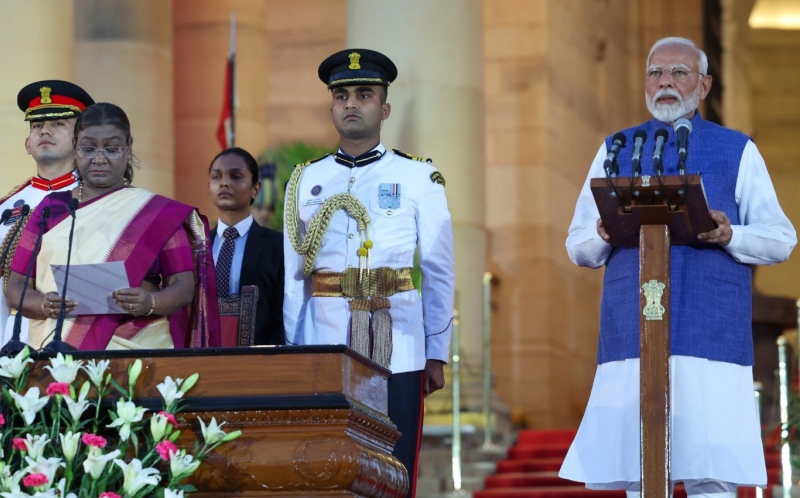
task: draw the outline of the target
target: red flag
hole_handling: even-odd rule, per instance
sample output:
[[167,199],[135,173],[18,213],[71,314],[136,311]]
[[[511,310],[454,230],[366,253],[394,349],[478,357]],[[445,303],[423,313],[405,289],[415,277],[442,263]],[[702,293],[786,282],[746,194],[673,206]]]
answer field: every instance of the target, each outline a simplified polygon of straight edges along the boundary
[[234,105],[233,85],[234,69],[234,56],[232,53],[227,59],[225,79],[223,104],[216,135],[221,148],[225,149],[233,146],[234,142],[234,117],[233,113]]

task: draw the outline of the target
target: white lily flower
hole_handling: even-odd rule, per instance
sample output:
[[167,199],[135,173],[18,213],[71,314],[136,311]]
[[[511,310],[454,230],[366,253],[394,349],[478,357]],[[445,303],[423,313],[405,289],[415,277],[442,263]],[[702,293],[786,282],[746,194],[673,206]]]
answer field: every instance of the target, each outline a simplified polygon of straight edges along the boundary
[[17,487],[15,491],[9,492],[4,492],[0,493],[0,495],[4,498],[34,498],[30,495],[21,491],[19,487]]
[[117,426],[122,441],[127,441],[130,436],[131,424],[142,420],[144,413],[147,409],[142,407],[138,407],[131,401],[118,400],[117,403],[117,414],[118,418],[113,422],[106,426],[112,428]]
[[19,492],[20,488],[19,484],[23,478],[27,473],[23,468],[12,474],[10,466],[5,466],[0,474],[0,491],[11,493]]
[[81,432],[73,433],[69,431],[64,434],[59,434],[63,454],[67,462],[72,462],[76,456],[81,436]]
[[30,387],[24,396],[22,396],[9,388],[9,392],[14,400],[17,407],[22,413],[24,419],[27,425],[30,425],[34,420],[37,413],[48,403],[49,396],[39,397],[39,387]]
[[11,378],[17,380],[21,375],[25,369],[26,365],[33,362],[33,360],[29,358],[30,350],[26,347],[17,355],[13,357],[3,356],[5,357],[0,357],[0,376]]
[[99,362],[93,359],[91,360],[84,366],[82,368],[94,385],[99,387],[102,383],[104,375],[110,364],[110,360],[100,360]]
[[30,433],[25,435],[27,450],[27,455],[35,461],[42,457],[46,446],[51,441],[45,434],[31,435]]
[[51,365],[43,367],[49,371],[56,382],[67,383],[71,384],[75,379],[80,368],[83,364],[83,361],[79,360],[74,360],[70,354],[65,357],[59,352],[56,357],[51,359]]
[[180,390],[180,387],[183,382],[183,379],[177,378],[174,382],[170,376],[167,376],[163,383],[158,384],[157,388],[161,394],[167,407],[173,403],[173,401],[183,396],[184,392]]
[[164,496],[164,498],[184,498],[184,491],[182,490],[174,491],[169,489],[165,489]]
[[181,450],[176,453],[170,453],[170,472],[173,479],[185,474],[190,476],[198,468],[201,462],[198,460],[194,460],[194,458],[191,454],[187,454],[185,450]]
[[129,386],[133,386],[135,385],[142,370],[143,366],[141,359],[137,359],[129,368]]
[[155,486],[159,484],[160,480],[160,472],[156,469],[151,467],[147,468],[142,468],[142,463],[139,459],[133,458],[129,464],[119,459],[113,461],[122,469],[124,478],[123,484],[123,488],[126,493],[131,496],[137,493],[146,486],[150,485]]
[[46,490],[51,488],[55,478],[55,475],[59,467],[65,467],[65,464],[61,458],[52,457],[46,458],[41,457],[35,460],[27,456],[26,455],[25,460],[28,464],[26,471],[31,474],[37,473],[46,475],[48,482],[44,488]]
[[86,398],[88,393],[81,390],[77,400],[73,400],[69,397],[65,397],[63,398],[66,404],[72,420],[77,423],[83,414],[89,406],[89,402]]
[[198,419],[201,426],[201,431],[206,444],[212,445],[223,440],[226,435],[226,433],[220,429],[226,423],[217,424],[215,417],[212,418],[207,427],[202,419]]
[[159,442],[163,439],[165,435],[168,422],[167,418],[159,413],[155,413],[151,418],[150,428],[155,442]]
[[103,454],[102,449],[93,446],[90,448],[89,453],[86,459],[83,463],[84,470],[92,476],[95,480],[99,479],[105,469],[107,463],[120,455],[120,450],[115,450],[107,454]]

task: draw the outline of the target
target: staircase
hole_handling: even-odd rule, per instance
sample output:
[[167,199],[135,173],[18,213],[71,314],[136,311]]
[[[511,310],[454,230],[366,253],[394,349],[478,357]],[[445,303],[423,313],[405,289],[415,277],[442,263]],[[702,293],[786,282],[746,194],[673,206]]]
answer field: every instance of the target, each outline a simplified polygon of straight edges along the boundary
[[[601,491],[587,490],[583,484],[559,478],[557,474],[577,430],[569,430],[524,430],[519,433],[516,444],[508,450],[506,459],[497,462],[496,473],[485,478],[485,489],[472,493],[474,498],[626,498],[624,490]],[[779,484],[780,472],[780,455],[772,439],[767,437],[766,456],[768,479],[768,486],[763,495],[768,498],[772,496],[772,486]],[[755,488],[740,488],[738,492],[739,498],[755,498]],[[674,493],[675,498],[685,498],[686,494],[682,484],[677,484]]]

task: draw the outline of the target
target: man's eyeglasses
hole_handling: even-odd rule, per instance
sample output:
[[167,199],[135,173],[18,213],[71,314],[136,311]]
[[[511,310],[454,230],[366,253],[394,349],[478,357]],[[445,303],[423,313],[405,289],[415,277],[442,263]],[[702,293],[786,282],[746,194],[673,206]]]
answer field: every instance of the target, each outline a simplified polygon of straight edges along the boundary
[[646,69],[646,79],[651,82],[658,81],[662,77],[665,72],[669,73],[673,80],[680,82],[686,81],[691,73],[695,73],[700,74],[701,77],[706,76],[698,71],[691,70],[685,66],[674,66],[667,68],[656,66],[651,66]]
[[78,146],[77,151],[78,155],[83,158],[95,158],[98,153],[102,153],[107,159],[117,159],[121,157],[125,151],[125,147],[112,147],[100,148],[89,146]]

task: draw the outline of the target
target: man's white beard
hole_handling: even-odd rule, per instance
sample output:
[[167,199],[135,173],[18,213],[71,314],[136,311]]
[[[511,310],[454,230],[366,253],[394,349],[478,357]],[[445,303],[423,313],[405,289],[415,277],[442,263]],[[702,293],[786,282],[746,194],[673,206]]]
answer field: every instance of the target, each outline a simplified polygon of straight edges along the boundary
[[[684,100],[675,90],[663,89],[656,93],[651,101],[646,94],[646,105],[650,113],[657,119],[663,122],[671,124],[678,119],[692,112],[699,107],[701,88],[698,84],[693,94]],[[674,104],[668,104],[656,103],[658,99],[665,95],[672,96],[679,101]]]

